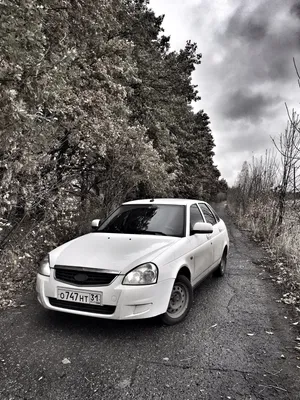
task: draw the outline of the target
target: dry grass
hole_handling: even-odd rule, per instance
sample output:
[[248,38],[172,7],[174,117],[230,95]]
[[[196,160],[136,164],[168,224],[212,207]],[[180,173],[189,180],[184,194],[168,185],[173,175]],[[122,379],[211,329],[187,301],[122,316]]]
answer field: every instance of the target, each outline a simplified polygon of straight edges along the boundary
[[289,266],[289,271],[294,281],[298,283],[300,282],[300,215],[297,209],[292,208],[294,207],[288,207],[283,224],[273,242],[272,248],[275,253],[277,259],[283,256],[285,263]]
[[277,271],[278,277],[276,281],[282,285],[288,293],[289,297],[295,299],[292,303],[299,307],[300,305],[300,207],[295,207],[292,203],[287,205],[285,216],[282,226],[279,228],[274,227],[273,221],[273,217],[276,204],[270,199],[263,199],[265,200],[254,201],[248,205],[245,215],[239,210],[234,209],[230,203],[228,205],[229,209],[235,216],[239,226],[250,231],[256,241],[260,241],[265,244],[269,253],[273,271]]

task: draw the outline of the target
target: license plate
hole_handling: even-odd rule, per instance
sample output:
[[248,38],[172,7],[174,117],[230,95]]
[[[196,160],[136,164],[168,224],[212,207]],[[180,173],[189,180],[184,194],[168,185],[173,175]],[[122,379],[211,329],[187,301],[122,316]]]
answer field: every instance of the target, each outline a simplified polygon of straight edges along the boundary
[[102,293],[100,292],[91,292],[83,291],[71,290],[63,288],[58,288],[57,293],[57,299],[65,301],[78,302],[78,303],[91,304],[95,304],[102,305]]

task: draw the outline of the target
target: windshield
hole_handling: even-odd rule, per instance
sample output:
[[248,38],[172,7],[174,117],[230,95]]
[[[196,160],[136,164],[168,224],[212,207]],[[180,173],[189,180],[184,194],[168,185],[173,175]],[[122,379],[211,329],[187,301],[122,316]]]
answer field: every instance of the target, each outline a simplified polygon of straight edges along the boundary
[[177,205],[151,205],[143,204],[141,205],[123,205],[119,208],[99,227],[98,232],[118,233],[129,234],[145,234],[169,236],[184,237],[185,206]]

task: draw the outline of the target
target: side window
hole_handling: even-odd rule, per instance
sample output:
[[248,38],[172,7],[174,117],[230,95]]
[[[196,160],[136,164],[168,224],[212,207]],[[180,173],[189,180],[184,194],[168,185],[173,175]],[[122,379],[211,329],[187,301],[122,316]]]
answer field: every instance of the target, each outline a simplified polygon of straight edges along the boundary
[[220,220],[220,218],[213,208],[209,205],[209,208],[213,214],[217,221],[218,223]]
[[193,227],[196,222],[204,222],[203,216],[202,215],[199,209],[196,204],[193,204],[190,208],[190,235]]
[[199,204],[200,207],[204,215],[206,222],[211,223],[213,225],[217,224],[215,223],[217,222],[215,217],[208,207],[204,204]]

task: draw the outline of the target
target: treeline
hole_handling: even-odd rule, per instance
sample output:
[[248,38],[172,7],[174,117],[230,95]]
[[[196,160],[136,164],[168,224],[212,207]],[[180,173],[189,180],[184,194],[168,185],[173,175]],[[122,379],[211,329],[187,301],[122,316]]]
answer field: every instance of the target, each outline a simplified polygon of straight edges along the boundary
[[194,112],[191,105],[199,99],[197,88],[192,83],[192,73],[201,60],[196,44],[188,41],[182,51],[170,51],[170,38],[164,35],[162,27],[163,17],[155,15],[146,0],[3,0],[0,5],[0,47],[1,51],[0,78],[0,212],[2,227],[0,246],[3,255],[9,252],[8,260],[23,252],[25,242],[27,256],[36,258],[37,248],[41,252],[74,234],[79,221],[86,221],[87,217],[102,216],[122,201],[134,198],[158,196],[194,197],[208,200],[227,187],[213,161],[214,142],[209,125],[209,118],[204,111]]

